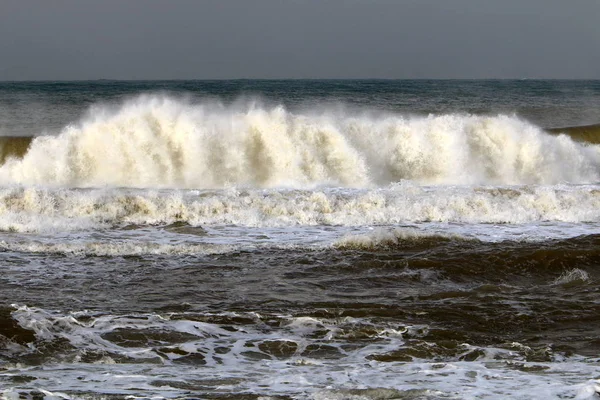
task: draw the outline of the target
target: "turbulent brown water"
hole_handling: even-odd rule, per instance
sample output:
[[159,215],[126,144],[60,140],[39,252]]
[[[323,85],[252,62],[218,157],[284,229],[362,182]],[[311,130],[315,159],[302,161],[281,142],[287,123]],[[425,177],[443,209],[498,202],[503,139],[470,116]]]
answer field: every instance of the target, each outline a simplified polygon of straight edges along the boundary
[[[600,87],[597,81],[227,81],[219,82],[105,82],[0,84],[0,193],[0,399],[119,399],[123,398],[248,399],[593,399],[600,390],[600,301],[600,151],[598,133]],[[35,104],[35,117],[26,115],[22,104]]]
[[548,130],[549,132],[559,134],[563,133],[569,135],[572,139],[592,144],[600,144],[600,124],[596,124],[594,125],[579,126],[560,128],[553,128]]
[[0,137],[0,163],[2,164],[9,158],[15,158],[20,159],[24,156],[28,149],[34,137]]

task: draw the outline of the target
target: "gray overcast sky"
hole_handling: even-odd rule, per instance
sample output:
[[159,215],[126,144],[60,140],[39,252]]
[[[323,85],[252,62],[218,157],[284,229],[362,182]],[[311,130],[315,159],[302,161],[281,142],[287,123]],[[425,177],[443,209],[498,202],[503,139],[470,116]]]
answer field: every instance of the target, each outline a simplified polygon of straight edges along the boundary
[[188,79],[243,78],[600,78],[600,0],[305,0],[221,0],[217,1],[155,0],[0,0],[0,80],[57,79]]

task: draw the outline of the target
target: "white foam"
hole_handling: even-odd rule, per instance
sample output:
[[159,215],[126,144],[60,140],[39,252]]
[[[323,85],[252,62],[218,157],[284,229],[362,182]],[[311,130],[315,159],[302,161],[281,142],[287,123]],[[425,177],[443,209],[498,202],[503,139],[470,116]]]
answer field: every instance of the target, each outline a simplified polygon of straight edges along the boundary
[[271,188],[276,187],[304,188],[325,185],[349,187],[372,187],[407,180],[430,184],[550,184],[562,182],[583,183],[600,181],[600,146],[578,144],[567,137],[548,135],[536,126],[512,116],[434,115],[427,117],[408,117],[400,115],[373,115],[339,111],[334,112],[310,111],[295,114],[281,106],[269,107],[252,102],[228,107],[206,103],[195,104],[167,97],[141,96],[116,108],[95,106],[85,119],[64,129],[59,135],[35,138],[23,160],[12,159],[0,168],[0,183],[5,184],[45,185],[73,187],[104,186],[202,188],[218,188],[234,186]]
[[531,186],[496,188],[492,187],[448,186],[424,187],[406,182],[383,189],[261,190],[257,189],[201,191],[177,190],[160,191],[154,190],[104,189],[83,190],[38,188],[0,188],[0,232],[63,232],[90,229],[104,229],[129,225],[156,225],[183,222],[195,227],[203,226],[230,225],[262,228],[313,226],[341,226],[350,227],[415,223],[519,224],[550,222],[554,223],[593,224],[600,221],[600,187],[596,185],[560,186]]
[[[213,393],[255,393],[268,396],[285,396],[320,399],[360,398],[379,399],[415,394],[420,398],[492,399],[499,398],[528,398],[533,399],[564,398],[593,399],[598,388],[597,360],[580,357],[558,358],[551,362],[527,362],[520,352],[506,349],[481,348],[485,355],[474,361],[449,360],[438,362],[416,359],[410,362],[379,362],[368,359],[369,355],[394,351],[404,346],[403,335],[410,330],[412,338],[419,329],[409,326],[400,329],[381,321],[374,323],[364,319],[293,318],[273,315],[260,316],[254,313],[216,313],[214,317],[241,317],[255,322],[222,329],[221,325],[154,314],[100,315],[85,311],[65,314],[26,306],[16,306],[12,316],[22,327],[33,330],[40,341],[65,340],[77,351],[127,357],[130,362],[117,364],[108,356],[89,364],[76,357],[69,357],[47,364],[42,368],[29,368],[18,365],[5,365],[0,374],[0,382],[13,375],[22,374],[36,378],[34,384],[36,389],[59,396],[67,389],[87,393],[110,393],[123,396],[161,396],[165,398],[178,398],[188,390],[154,382],[199,383]],[[107,340],[106,334],[120,329],[132,329],[139,332],[171,332],[191,335],[171,343],[152,341],[138,341],[136,346],[122,346],[117,342]],[[295,343],[297,348],[280,357],[254,358],[249,353],[273,352],[259,345],[276,342],[281,343]],[[332,359],[302,353],[311,344],[325,345],[339,353]],[[201,368],[176,363],[177,359],[196,353],[204,354],[205,363]],[[3,398],[12,398],[27,387],[25,383],[21,388],[4,388]],[[353,332],[371,336],[367,342],[357,341]],[[473,346],[462,344],[465,352],[471,351]],[[31,343],[29,351],[36,352],[35,345]],[[273,325],[273,319],[278,319],[280,323]]]
[[47,254],[52,253],[58,254],[73,255],[116,256],[155,255],[197,255],[220,254],[230,252],[236,248],[230,245],[200,244],[191,243],[185,244],[164,244],[151,242],[137,241],[83,242],[45,243],[33,241],[22,242],[8,241],[0,241],[0,249],[7,251]]

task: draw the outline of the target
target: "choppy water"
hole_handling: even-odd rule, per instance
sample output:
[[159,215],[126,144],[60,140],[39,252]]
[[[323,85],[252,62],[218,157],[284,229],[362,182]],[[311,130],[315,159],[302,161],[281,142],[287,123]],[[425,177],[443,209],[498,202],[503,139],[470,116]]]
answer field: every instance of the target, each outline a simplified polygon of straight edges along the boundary
[[597,284],[600,278],[600,136],[594,127],[582,130],[552,129],[600,122],[600,81],[303,81],[0,83],[0,122],[2,163],[0,173],[0,391],[3,398],[410,399],[593,398],[600,389],[600,304]]

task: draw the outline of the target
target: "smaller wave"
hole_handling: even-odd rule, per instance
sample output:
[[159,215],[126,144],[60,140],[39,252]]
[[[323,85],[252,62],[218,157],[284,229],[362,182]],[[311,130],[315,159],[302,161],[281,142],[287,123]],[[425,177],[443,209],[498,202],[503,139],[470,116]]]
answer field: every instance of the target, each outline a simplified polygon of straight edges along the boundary
[[419,231],[415,229],[401,228],[389,229],[375,229],[371,234],[355,235],[348,235],[335,242],[332,247],[345,250],[366,250],[364,251],[384,250],[409,247],[430,247],[453,241],[475,241],[477,240],[458,235],[436,233]]

